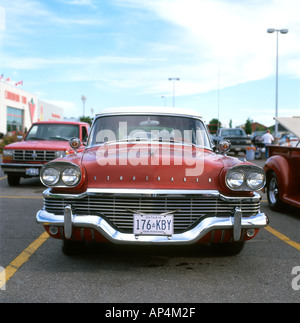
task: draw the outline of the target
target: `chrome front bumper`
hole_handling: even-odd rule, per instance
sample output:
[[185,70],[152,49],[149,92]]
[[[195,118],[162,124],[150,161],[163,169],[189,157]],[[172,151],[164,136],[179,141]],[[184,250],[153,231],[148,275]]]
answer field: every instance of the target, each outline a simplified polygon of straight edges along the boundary
[[235,210],[235,214],[227,217],[209,217],[204,219],[200,223],[190,230],[183,233],[177,234],[170,236],[143,236],[126,233],[122,233],[116,230],[104,219],[98,216],[86,216],[82,215],[78,216],[72,213],[71,206],[66,206],[64,215],[59,216],[49,213],[44,210],[40,210],[37,214],[36,219],[38,223],[49,226],[62,227],[64,228],[64,237],[69,240],[72,236],[72,232],[73,228],[89,228],[97,231],[110,242],[117,244],[139,244],[186,245],[195,243],[211,231],[216,230],[222,230],[233,229],[233,240],[238,242],[241,238],[241,232],[245,229],[256,229],[264,227],[268,225],[268,217],[263,213],[259,213],[253,216],[247,217],[243,217],[242,214],[238,208]]

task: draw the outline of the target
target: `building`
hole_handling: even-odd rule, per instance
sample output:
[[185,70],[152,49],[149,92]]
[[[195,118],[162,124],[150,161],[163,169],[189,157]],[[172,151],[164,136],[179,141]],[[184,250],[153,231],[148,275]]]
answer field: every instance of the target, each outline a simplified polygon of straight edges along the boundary
[[22,88],[15,86],[1,80],[0,85],[0,133],[7,134],[5,133],[13,131],[22,132],[26,132],[30,127],[33,122],[40,121],[63,120],[63,109],[38,99],[37,95],[31,93],[23,90]]

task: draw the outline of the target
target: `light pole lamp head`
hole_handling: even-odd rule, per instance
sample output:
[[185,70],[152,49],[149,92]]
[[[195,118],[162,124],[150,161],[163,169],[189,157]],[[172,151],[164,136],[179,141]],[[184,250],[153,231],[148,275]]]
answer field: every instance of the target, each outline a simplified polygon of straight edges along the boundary
[[279,31],[283,34],[287,34],[288,33],[288,29],[282,29]]
[[270,33],[274,33],[276,31],[274,30],[276,29],[271,28],[267,29],[267,32]]

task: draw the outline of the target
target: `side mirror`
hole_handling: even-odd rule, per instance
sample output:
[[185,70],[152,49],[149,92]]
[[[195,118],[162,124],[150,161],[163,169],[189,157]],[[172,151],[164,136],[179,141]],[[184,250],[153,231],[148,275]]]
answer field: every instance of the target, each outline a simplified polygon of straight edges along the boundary
[[81,146],[81,142],[79,138],[74,138],[76,137],[72,138],[71,138],[69,142],[71,148],[75,150],[76,153],[77,151]]

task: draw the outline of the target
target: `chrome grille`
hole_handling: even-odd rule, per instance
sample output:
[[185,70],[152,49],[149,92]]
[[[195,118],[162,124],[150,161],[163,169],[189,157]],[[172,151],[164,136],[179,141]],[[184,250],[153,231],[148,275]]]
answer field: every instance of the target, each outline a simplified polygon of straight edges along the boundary
[[55,151],[32,150],[31,150],[14,150],[13,157],[14,160],[19,161],[30,161],[47,162],[52,160],[56,158],[55,153]]
[[259,202],[248,202],[244,201],[234,202],[227,202],[217,198],[178,197],[128,197],[104,195],[98,197],[94,196],[88,196],[82,199],[54,198],[45,197],[44,202],[44,207],[46,211],[58,215],[63,215],[65,206],[71,205],[75,215],[97,215],[104,218],[117,229],[122,232],[132,232],[133,228],[133,213],[139,211],[142,213],[156,213],[158,214],[166,212],[175,211],[174,216],[174,230],[176,233],[184,231],[196,224],[202,218],[210,216],[224,216],[232,213],[236,207],[241,208],[244,216],[250,216],[259,212],[260,208]]

